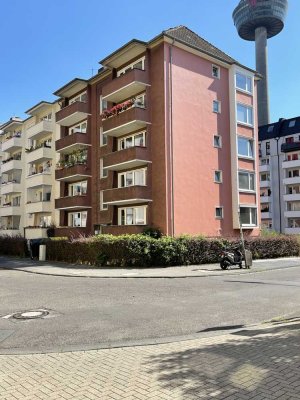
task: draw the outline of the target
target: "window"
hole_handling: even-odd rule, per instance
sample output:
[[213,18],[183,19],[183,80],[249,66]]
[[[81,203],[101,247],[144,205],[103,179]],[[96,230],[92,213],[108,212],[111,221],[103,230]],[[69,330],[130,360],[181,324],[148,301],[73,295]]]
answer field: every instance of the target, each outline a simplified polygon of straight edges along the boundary
[[242,157],[245,157],[254,158],[253,145],[253,141],[252,139],[248,139],[244,137],[238,137],[238,155]]
[[236,88],[240,89],[249,93],[252,93],[252,78],[249,76],[245,75],[241,73],[236,73]]
[[220,68],[218,66],[214,65],[212,65],[212,76],[215,78],[220,79]]
[[118,186],[119,188],[123,187],[134,186],[142,186],[146,185],[146,168],[142,168],[144,169],[138,169],[133,171],[129,171],[122,173],[118,174]]
[[86,102],[87,100],[87,93],[86,91],[74,97],[69,100],[69,104],[72,104],[76,102]]
[[107,135],[103,134],[103,129],[101,126],[100,131],[100,146],[104,146],[107,145]]
[[269,133],[273,132],[274,128],[274,125],[270,125],[272,126],[269,126],[267,132]]
[[240,171],[238,172],[239,184],[239,190],[254,191],[255,189],[255,174],[251,172],[244,171]]
[[260,176],[260,181],[270,181],[270,174],[268,173],[261,173]]
[[108,205],[107,203],[103,203],[103,191],[100,191],[100,209],[101,211],[106,210],[108,209]]
[[81,181],[83,182],[72,183],[74,184],[69,184],[68,189],[68,196],[77,196],[86,195],[87,191],[87,181]]
[[240,123],[248,124],[249,125],[253,125],[253,110],[251,106],[247,106],[239,103],[237,105],[237,121]]
[[108,105],[106,100],[103,100],[102,96],[101,94],[99,103],[100,107],[100,114],[102,114],[104,110],[106,110]]
[[139,69],[144,70],[145,68],[145,57],[143,57],[139,59],[130,64],[125,67],[121,69],[117,72],[117,77],[118,77],[132,70],[133,69]]
[[77,125],[70,128],[69,129],[69,136],[70,134],[79,133],[86,133],[87,129],[87,122],[85,121],[83,122],[82,122]]
[[289,127],[294,127],[296,122],[296,120],[292,120],[291,122],[290,120],[288,127],[291,128]]
[[41,121],[52,121],[52,113],[50,113],[46,115],[41,118]]
[[270,141],[266,142],[266,155],[270,155],[270,142],[268,142]]
[[217,169],[214,173],[214,182],[217,183],[222,183],[222,171],[218,170]]
[[138,95],[135,97],[134,106],[136,107],[145,108],[146,104],[146,102],[145,97],[146,97],[145,93]]
[[222,219],[223,217],[223,207],[216,207],[215,210],[215,218],[218,219]]
[[213,103],[213,112],[218,113],[222,112],[221,111],[221,105],[220,101],[214,100]]
[[285,141],[285,142],[291,144],[289,143],[294,143],[294,137],[287,137]]
[[222,146],[222,140],[221,136],[217,135],[214,135],[213,139],[213,143],[214,147],[219,148],[223,147]]
[[145,225],[146,223],[146,211],[147,207],[145,206],[140,206],[138,207],[133,207],[119,208],[118,219],[118,224],[121,225]]
[[126,149],[135,146],[145,147],[145,139],[146,133],[145,131],[143,132],[139,132],[129,136],[123,138],[118,140],[118,150],[121,150]]
[[299,171],[300,170],[289,170],[288,173],[288,178],[297,177],[299,177],[300,176]]
[[240,222],[242,226],[257,226],[257,209],[253,207],[242,207],[241,205],[240,210]]
[[106,178],[108,175],[108,170],[103,168],[103,160],[101,157],[100,162],[100,178]]
[[69,213],[68,216],[68,226],[73,227],[86,227],[87,213],[87,211],[81,211],[83,212]]

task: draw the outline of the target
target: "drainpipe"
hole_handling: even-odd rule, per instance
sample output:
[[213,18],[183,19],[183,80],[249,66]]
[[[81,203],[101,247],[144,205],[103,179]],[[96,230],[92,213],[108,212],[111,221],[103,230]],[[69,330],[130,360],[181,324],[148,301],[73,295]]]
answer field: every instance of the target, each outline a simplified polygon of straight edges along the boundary
[[278,181],[279,199],[279,215],[280,229],[280,233],[282,233],[282,225],[281,208],[281,188],[280,171],[279,153],[279,149],[278,145],[280,137],[275,137],[276,142],[277,146],[277,163]]
[[174,236],[175,232],[174,213],[174,172],[173,149],[173,87],[172,72],[173,56],[172,51],[175,39],[173,39],[172,43],[169,47],[169,118],[170,140],[170,146],[169,153],[170,161],[171,195],[171,236]]

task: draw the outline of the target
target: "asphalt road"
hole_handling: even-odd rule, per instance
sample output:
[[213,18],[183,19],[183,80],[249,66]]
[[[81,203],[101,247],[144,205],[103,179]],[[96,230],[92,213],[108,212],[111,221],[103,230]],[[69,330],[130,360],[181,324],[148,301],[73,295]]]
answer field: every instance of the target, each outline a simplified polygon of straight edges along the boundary
[[[97,279],[35,275],[13,270],[0,270],[0,354],[31,352],[58,351],[107,347],[111,346],[160,341],[182,337],[199,335],[205,329],[256,323],[292,313],[300,315],[300,267],[243,275],[199,278],[171,279]],[[45,309],[50,311],[49,316],[43,319],[29,320],[19,320],[5,317],[14,313],[35,309]]]

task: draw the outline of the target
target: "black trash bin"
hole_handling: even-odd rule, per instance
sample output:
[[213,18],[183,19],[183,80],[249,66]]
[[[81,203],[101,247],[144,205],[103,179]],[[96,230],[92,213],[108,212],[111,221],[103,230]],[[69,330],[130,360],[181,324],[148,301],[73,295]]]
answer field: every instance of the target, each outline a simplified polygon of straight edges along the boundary
[[40,238],[42,239],[31,239],[30,242],[30,255],[31,259],[37,258],[38,260],[39,256],[39,246],[44,243],[44,239]]

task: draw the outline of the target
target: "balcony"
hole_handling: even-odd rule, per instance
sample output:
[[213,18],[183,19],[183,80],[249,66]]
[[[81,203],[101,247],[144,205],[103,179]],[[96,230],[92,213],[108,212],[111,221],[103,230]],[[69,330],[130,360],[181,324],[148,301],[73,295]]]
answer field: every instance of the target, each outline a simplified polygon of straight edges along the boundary
[[142,203],[148,202],[152,201],[151,198],[149,187],[145,186],[129,186],[131,187],[117,188],[109,189],[103,191],[103,203],[111,205],[126,205]]
[[89,236],[91,233],[89,229],[85,227],[75,227],[61,226],[63,227],[59,227],[55,228],[55,237],[63,237],[74,238],[84,236]]
[[149,114],[147,109],[138,107],[132,107],[116,115],[110,117],[102,121],[103,127],[103,133],[104,133],[110,136],[118,137],[147,127],[148,124],[150,124],[149,119]]
[[116,171],[135,168],[137,167],[144,166],[150,162],[150,153],[148,147],[132,147],[127,149],[122,150],[111,153],[103,157],[103,168],[109,170]]
[[295,184],[299,184],[300,182],[300,176],[294,176],[296,177],[292,177],[284,178],[283,180],[283,184],[286,185]]
[[79,195],[77,196],[69,196],[60,198],[55,200],[55,209],[62,209],[60,210],[67,209],[78,209],[91,208],[91,206],[89,198],[85,195]]
[[81,121],[85,119],[86,119],[89,114],[89,108],[88,103],[84,102],[77,101],[65,107],[56,113],[56,121],[59,125],[69,127],[76,124]]
[[70,182],[82,180],[87,178],[91,176],[90,168],[85,164],[77,164],[72,166],[63,168],[61,169],[57,169],[55,172],[55,179],[59,181],[63,181]]
[[284,212],[284,216],[287,218],[300,218],[300,210],[298,211],[286,211]]
[[39,213],[50,213],[53,211],[54,211],[50,201],[40,201],[36,202],[26,203],[26,213],[30,214]]
[[20,183],[12,182],[10,182],[0,185],[1,195],[4,195],[16,193],[20,193],[22,192],[21,185]]
[[147,228],[147,225],[109,225],[105,226],[101,226],[101,230],[102,234],[111,234],[115,235],[132,234],[139,234],[144,232],[145,228]]
[[260,203],[270,203],[272,201],[272,197],[270,196],[260,196]]
[[296,142],[290,143],[285,143],[281,145],[281,152],[286,153],[286,152],[290,152],[300,150],[300,141]]
[[78,150],[88,147],[86,146],[90,146],[88,134],[77,132],[70,135],[63,137],[55,142],[55,145],[56,151],[61,153],[65,152],[69,152]]
[[1,168],[1,172],[2,174],[11,172],[14,170],[22,170],[23,167],[22,162],[21,160],[14,160],[14,159],[7,162],[3,163],[2,162]]
[[34,187],[45,186],[51,186],[52,184],[52,177],[51,172],[42,172],[44,173],[39,173],[27,176],[27,187],[29,188]]
[[47,235],[47,231],[48,227],[30,227],[30,226],[25,228],[25,238],[28,239],[32,239],[45,238],[49,237]]
[[270,172],[270,165],[268,164],[263,164],[265,165],[260,165],[259,168],[259,172]]
[[0,217],[15,216],[20,216],[21,214],[21,210],[20,206],[4,206],[0,207]]
[[260,188],[267,188],[271,186],[271,182],[270,180],[266,180],[264,181],[260,181]]
[[37,124],[27,129],[27,138],[33,140],[39,140],[53,132],[53,122],[49,121],[42,121]]
[[292,194],[285,194],[283,197],[284,201],[300,201],[300,193],[296,193]]
[[27,153],[27,163],[37,162],[38,161],[40,162],[52,159],[55,154],[54,153],[53,149],[50,147],[40,147],[28,152]]
[[148,85],[149,87],[149,76],[148,71],[137,69],[132,69],[132,70],[119,77],[114,79],[103,87],[102,94],[104,100],[115,103],[118,103],[125,99],[127,99],[145,90]]
[[295,160],[285,161],[282,162],[282,168],[289,168],[300,167],[300,158],[299,160]]
[[272,219],[272,213],[270,212],[261,212],[261,219]]
[[2,143],[2,151],[5,152],[12,152],[17,150],[23,147],[23,138],[19,137],[15,136],[17,137],[13,137],[3,142]]
[[288,234],[300,234],[300,227],[296,227],[298,228],[285,228],[285,232],[283,233]]

